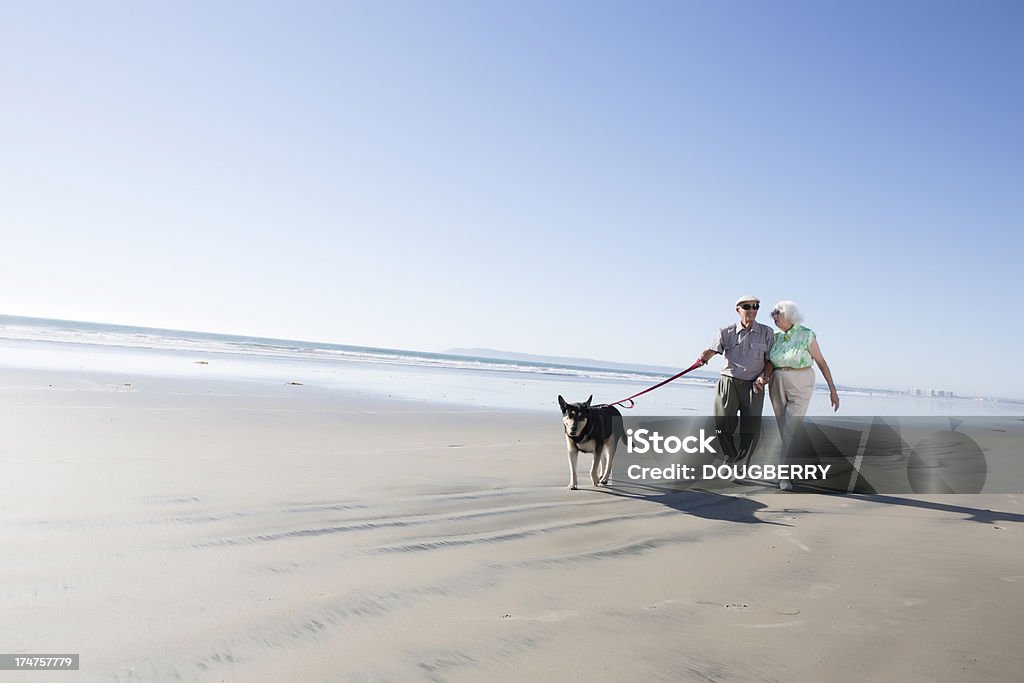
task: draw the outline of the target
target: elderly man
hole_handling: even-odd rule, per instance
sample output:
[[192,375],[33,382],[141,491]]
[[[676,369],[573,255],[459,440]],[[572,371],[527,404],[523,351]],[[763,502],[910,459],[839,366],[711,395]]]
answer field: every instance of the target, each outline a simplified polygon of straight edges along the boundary
[[[736,302],[736,310],[739,317],[738,323],[720,329],[711,347],[702,352],[699,360],[704,364],[716,354],[724,354],[725,362],[718,384],[714,410],[718,440],[727,463],[739,462],[750,455],[759,439],[764,398],[764,391],[773,370],[769,357],[774,338],[772,329],[755,321],[761,300],[753,296],[742,296]],[[733,440],[738,424],[740,433],[739,448]]]

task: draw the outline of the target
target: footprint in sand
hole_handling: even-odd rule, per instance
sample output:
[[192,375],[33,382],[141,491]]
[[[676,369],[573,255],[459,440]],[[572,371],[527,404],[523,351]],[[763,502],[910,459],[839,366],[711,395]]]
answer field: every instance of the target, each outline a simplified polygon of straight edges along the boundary
[[804,624],[804,620],[796,620],[787,622],[775,623],[753,624],[741,624],[738,626],[745,628],[755,628],[759,629],[772,628],[787,628],[800,626]]
[[779,529],[774,532],[777,536],[785,538],[785,540],[791,543],[802,550],[809,553],[813,552],[810,547],[798,540],[791,537],[791,531],[787,529]]
[[753,609],[749,604],[741,602],[732,602],[724,603],[708,601],[696,601],[695,604],[716,607],[723,607],[731,611],[750,611]]
[[841,587],[833,584],[816,584],[808,587],[808,597],[814,598],[818,596],[819,593],[826,591],[836,591]]
[[801,614],[801,609],[794,607],[780,607],[778,608],[770,608],[770,611],[776,614],[784,616],[795,616]]
[[681,599],[667,599],[662,601],[643,607],[643,609],[648,610],[654,610],[663,607],[671,605],[677,603],[688,603],[689,601]]
[[566,610],[564,611],[550,611],[537,616],[520,616],[514,617],[510,614],[505,614],[500,617],[502,619],[511,619],[527,621],[550,622],[560,621],[578,616],[578,612]]
[[[723,604],[707,601],[697,601],[696,604],[715,606],[721,606],[731,611],[735,611],[748,612],[754,609],[750,604],[742,602],[732,602]],[[760,607],[772,613],[783,616],[795,616],[801,614],[801,609],[791,606],[767,606],[758,604]],[[651,609],[665,603],[657,603],[647,609]],[[675,601],[665,601],[669,603]]]

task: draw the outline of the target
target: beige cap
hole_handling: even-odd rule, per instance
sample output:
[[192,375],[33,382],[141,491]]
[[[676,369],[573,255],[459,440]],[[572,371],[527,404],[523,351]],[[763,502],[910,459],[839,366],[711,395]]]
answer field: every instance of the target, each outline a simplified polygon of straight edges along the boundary
[[748,296],[743,296],[738,299],[737,300],[735,305],[738,306],[743,303],[748,302],[760,303],[760,299],[752,295],[746,295]]

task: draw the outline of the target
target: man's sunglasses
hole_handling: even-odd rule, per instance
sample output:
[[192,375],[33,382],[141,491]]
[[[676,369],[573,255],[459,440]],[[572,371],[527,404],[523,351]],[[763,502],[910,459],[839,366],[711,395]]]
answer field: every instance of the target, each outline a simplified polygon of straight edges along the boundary
[[747,310],[759,310],[760,307],[758,303],[753,304],[749,304],[746,303],[738,305],[740,309]]

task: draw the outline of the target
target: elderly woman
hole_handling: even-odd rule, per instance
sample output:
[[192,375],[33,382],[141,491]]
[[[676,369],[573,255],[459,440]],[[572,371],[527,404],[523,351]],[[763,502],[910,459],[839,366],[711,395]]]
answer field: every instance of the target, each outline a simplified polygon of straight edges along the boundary
[[[770,360],[774,369],[769,382],[770,398],[783,442],[783,463],[786,459],[786,451],[794,423],[787,432],[787,425],[793,420],[798,420],[806,414],[815,384],[815,374],[812,367],[812,360],[818,366],[830,390],[830,402],[836,412],[839,408],[839,399],[829,367],[822,354],[814,332],[801,324],[803,317],[793,301],[781,301],[772,308],[771,315],[777,328],[770,354]],[[791,489],[789,479],[782,479],[779,487],[783,489]]]

